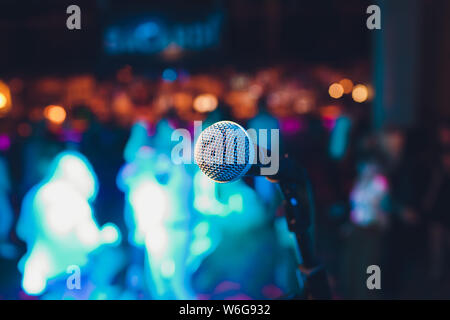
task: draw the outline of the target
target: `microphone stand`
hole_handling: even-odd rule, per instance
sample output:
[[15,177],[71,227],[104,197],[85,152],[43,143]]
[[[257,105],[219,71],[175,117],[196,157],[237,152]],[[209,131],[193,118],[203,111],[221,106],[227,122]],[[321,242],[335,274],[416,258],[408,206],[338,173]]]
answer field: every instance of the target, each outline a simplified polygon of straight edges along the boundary
[[[305,289],[303,298],[312,299],[331,299],[331,294],[327,277],[326,271],[323,264],[318,259],[315,254],[314,231],[314,208],[312,188],[306,172],[303,168],[299,168],[286,154],[281,167],[282,172],[273,177],[265,177],[272,182],[277,182],[284,197],[285,217],[288,224],[289,231],[295,234],[298,267],[301,275],[305,281]],[[302,279],[299,280],[301,286]]]

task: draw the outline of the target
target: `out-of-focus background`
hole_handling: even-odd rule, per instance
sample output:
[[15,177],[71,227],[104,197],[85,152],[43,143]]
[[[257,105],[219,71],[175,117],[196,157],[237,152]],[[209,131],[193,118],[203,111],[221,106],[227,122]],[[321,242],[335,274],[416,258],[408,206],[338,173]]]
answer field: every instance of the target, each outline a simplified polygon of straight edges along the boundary
[[[391,1],[341,0],[271,0],[113,1],[32,1],[2,0],[0,10],[0,299],[272,299],[289,297],[303,288],[296,278],[293,244],[283,217],[282,197],[275,186],[263,178],[248,178],[228,184],[216,184],[204,176],[194,164],[178,165],[171,160],[173,129],[184,128],[193,134],[194,120],[203,121],[203,127],[220,120],[233,120],[247,128],[280,130],[280,151],[287,153],[309,172],[315,196],[318,255],[326,264],[334,299],[450,298],[449,260],[450,256],[450,16],[450,1],[400,0]],[[371,265],[381,266],[382,290],[368,290],[366,268]],[[81,8],[81,30],[68,30],[66,8],[74,3]],[[381,30],[368,30],[366,7],[374,4],[381,8]]]

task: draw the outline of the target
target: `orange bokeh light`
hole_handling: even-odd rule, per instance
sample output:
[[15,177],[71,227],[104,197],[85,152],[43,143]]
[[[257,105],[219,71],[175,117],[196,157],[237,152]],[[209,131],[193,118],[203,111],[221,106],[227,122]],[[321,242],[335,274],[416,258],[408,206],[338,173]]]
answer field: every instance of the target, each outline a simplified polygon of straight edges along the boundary
[[173,103],[176,108],[181,111],[188,110],[191,108],[193,101],[192,95],[189,94],[184,92],[179,92],[173,95]]
[[360,85],[355,86],[352,93],[352,97],[355,102],[361,103],[367,100],[369,96],[369,92],[367,87],[365,85],[359,84]]
[[44,112],[44,116],[51,122],[57,124],[61,124],[65,121],[67,114],[64,108],[60,106],[54,105],[50,105],[45,108]]
[[345,78],[341,80],[340,80],[339,84],[343,87],[345,95],[346,94],[348,94],[352,92],[353,86],[353,82],[349,79]]
[[1,81],[0,82],[0,117],[4,116],[10,111],[12,106],[10,90],[7,84]]
[[218,100],[217,100],[216,96],[215,96],[211,94],[201,94],[195,98],[193,105],[194,109],[199,112],[210,112],[216,109],[218,104]]
[[341,97],[344,93],[344,89],[342,85],[338,83],[333,83],[329,88],[329,95],[333,98],[337,99]]
[[0,109],[1,109],[5,108],[7,103],[7,99],[5,95],[2,93],[0,93]]

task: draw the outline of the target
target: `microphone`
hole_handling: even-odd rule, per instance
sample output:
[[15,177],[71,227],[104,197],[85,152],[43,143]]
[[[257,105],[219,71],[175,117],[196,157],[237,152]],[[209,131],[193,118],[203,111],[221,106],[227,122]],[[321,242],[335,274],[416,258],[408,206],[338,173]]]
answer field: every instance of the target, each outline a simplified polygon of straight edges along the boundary
[[[244,176],[248,175],[255,176],[260,175],[265,176],[260,169],[265,167],[267,162],[267,149],[258,146],[245,129],[237,123],[230,121],[220,121],[206,128],[200,135],[195,145],[194,154],[195,161],[203,173],[211,179],[219,183],[231,182],[239,179]],[[258,164],[256,155],[258,151],[262,161]]]
[[[258,146],[247,131],[237,123],[230,121],[220,121],[206,128],[200,135],[195,145],[194,154],[195,161],[203,173],[211,179],[219,183],[225,183],[237,180],[244,176],[264,176],[273,182],[277,182],[284,196],[285,214],[289,230],[295,234],[299,269],[306,279],[305,292],[308,297],[315,299],[327,299],[331,297],[325,268],[316,257],[315,252],[313,219],[314,221],[314,204],[312,190],[306,171],[300,167],[286,155],[282,158],[281,169],[272,175],[263,170],[267,164],[267,150]],[[257,155],[259,150],[260,163],[257,163]],[[299,283],[303,281],[299,278]]]

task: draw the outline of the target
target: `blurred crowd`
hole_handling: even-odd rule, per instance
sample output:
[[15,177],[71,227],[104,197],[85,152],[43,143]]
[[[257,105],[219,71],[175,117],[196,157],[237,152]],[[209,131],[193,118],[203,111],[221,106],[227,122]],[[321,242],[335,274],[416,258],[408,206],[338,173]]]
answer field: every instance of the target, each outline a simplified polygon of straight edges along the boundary
[[[208,299],[268,299],[285,297],[298,290],[292,244],[284,221],[282,199],[275,186],[263,178],[248,178],[229,184],[216,184],[204,177],[194,165],[175,165],[170,159],[172,147],[171,134],[178,127],[192,131],[194,120],[203,121],[203,127],[220,120],[233,120],[248,128],[280,129],[280,148],[308,170],[315,194],[318,255],[326,262],[334,298],[445,298],[450,286],[450,279],[445,273],[448,262],[450,199],[446,196],[450,189],[450,123],[443,121],[435,128],[404,128],[387,125],[378,131],[372,127],[371,101],[374,94],[365,65],[356,65],[345,72],[327,67],[283,66],[239,72],[230,67],[192,74],[185,70],[168,68],[157,74],[137,75],[131,66],[124,66],[113,76],[103,78],[86,75],[68,77],[10,78],[0,85],[0,149],[0,298],[42,298],[143,299],[191,298]],[[67,220],[81,228],[94,228],[95,240],[78,233],[62,238],[63,222],[54,230],[39,221],[51,219],[54,210],[64,213]],[[88,285],[77,293],[66,290],[64,259],[78,263]],[[50,252],[62,266],[27,278],[27,264],[32,267],[40,252]],[[367,290],[367,268],[371,265],[380,265],[382,290]],[[75,204],[71,204],[85,175],[91,192]],[[85,220],[77,221],[78,212],[69,213],[74,205],[83,207]],[[65,240],[78,245],[60,247]],[[50,281],[32,282],[39,277]],[[69,162],[69,172],[63,171]]]

